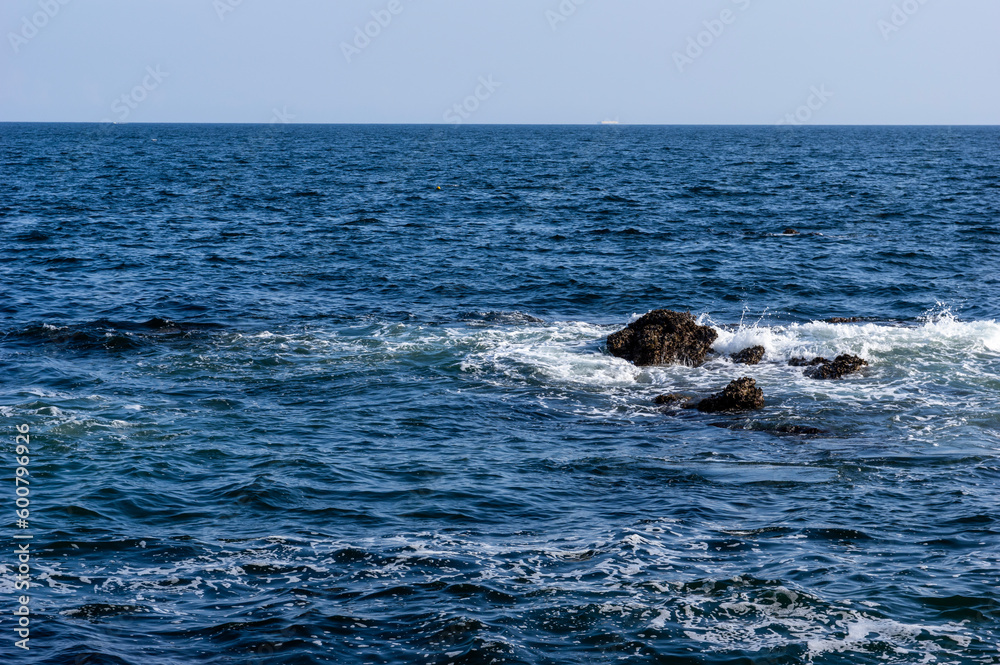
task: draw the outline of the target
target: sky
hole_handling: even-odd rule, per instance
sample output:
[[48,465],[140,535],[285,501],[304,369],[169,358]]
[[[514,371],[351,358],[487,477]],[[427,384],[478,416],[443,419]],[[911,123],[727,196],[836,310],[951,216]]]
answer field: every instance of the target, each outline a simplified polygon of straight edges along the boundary
[[0,0],[0,121],[162,122],[463,123],[591,124],[616,120],[623,124],[1000,124],[1000,0]]

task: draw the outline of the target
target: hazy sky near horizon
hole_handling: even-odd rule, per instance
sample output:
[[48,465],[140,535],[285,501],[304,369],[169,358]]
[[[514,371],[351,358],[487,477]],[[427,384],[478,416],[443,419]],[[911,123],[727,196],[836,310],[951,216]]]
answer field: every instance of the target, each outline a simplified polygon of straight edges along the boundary
[[5,0],[0,5],[0,121],[238,122],[399,123],[595,123],[613,118],[624,124],[775,124],[782,120],[813,124],[1000,124],[1000,3],[996,0],[350,0]]

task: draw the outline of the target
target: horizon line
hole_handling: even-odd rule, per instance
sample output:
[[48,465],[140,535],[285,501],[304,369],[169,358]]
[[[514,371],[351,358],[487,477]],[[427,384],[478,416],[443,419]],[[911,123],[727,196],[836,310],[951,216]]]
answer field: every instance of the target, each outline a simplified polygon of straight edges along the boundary
[[45,121],[33,120],[0,120],[0,125],[17,124],[34,124],[38,125],[57,124],[97,125],[118,126],[145,125],[234,125],[325,126],[400,126],[445,127],[457,128],[464,126],[487,127],[648,127],[762,127],[787,128],[882,127],[1000,127],[1000,123],[989,124],[971,123],[847,123],[834,124],[804,123],[800,124],[780,123],[609,123],[602,121],[587,123],[482,123],[463,122],[459,126],[452,123],[400,122],[286,122],[264,121],[252,122],[230,121],[161,121],[125,122],[62,120]]

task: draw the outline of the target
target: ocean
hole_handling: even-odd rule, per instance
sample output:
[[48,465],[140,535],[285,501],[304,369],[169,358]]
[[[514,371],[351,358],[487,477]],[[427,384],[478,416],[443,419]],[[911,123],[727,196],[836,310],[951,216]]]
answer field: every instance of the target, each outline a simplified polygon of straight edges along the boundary
[[[1000,127],[843,127],[413,126],[0,124],[0,422],[3,426],[0,662],[86,665],[393,663],[437,665],[642,663],[715,664],[1000,663]],[[658,307],[689,312],[719,335],[703,366],[638,367],[606,353],[606,336]],[[654,404],[661,392],[705,397],[744,375],[765,391],[763,411],[708,415]],[[790,358],[859,354],[870,366],[839,380],[808,379]],[[756,344],[766,349],[760,365],[735,365],[729,355]]]

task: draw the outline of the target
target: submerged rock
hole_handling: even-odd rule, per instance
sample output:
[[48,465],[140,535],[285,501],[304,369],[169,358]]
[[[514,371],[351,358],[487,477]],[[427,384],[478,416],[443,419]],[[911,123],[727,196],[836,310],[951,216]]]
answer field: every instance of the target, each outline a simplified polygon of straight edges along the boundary
[[863,367],[868,366],[868,362],[857,356],[845,354],[836,357],[834,361],[818,365],[805,371],[805,375],[811,378],[818,379],[837,379],[849,374],[857,372]]
[[764,355],[765,351],[764,346],[757,345],[745,349],[737,353],[730,355],[734,362],[740,364],[755,365],[760,363]]
[[827,433],[823,430],[815,427],[808,426],[794,425],[783,424],[776,427],[774,431],[778,433],[801,435],[817,435]]
[[747,377],[743,377],[733,381],[721,392],[702,400],[697,406],[698,411],[708,413],[731,411],[743,411],[760,409],[764,407],[763,391],[757,387],[754,379]]
[[838,324],[847,323],[853,323],[860,322],[862,319],[858,317],[833,317],[825,320],[828,323]]
[[661,406],[674,405],[680,403],[687,408],[687,403],[691,402],[693,398],[691,396],[678,393],[661,394],[654,399],[654,403]]
[[498,311],[492,310],[481,312],[468,312],[461,315],[462,320],[471,321],[478,321],[505,325],[510,324],[540,324],[546,322],[542,319],[520,311]]
[[797,357],[789,360],[788,364],[791,366],[812,366],[825,364],[831,362],[827,359],[822,357],[817,357],[810,360],[802,357]]
[[799,235],[800,233],[799,231],[793,228],[786,228],[783,233],[783,235]]
[[810,426],[792,425],[786,424],[774,426],[769,424],[750,421],[746,421],[734,422],[723,422],[709,423],[709,426],[735,430],[762,432],[773,434],[785,434],[807,436],[812,436],[828,433],[824,430]]
[[717,337],[716,331],[707,326],[699,326],[691,314],[662,309],[652,311],[631,323],[624,329],[610,335],[607,339],[607,349],[613,355],[630,361],[638,366],[661,365],[678,363],[693,366],[701,365]]

